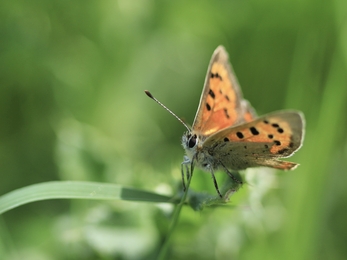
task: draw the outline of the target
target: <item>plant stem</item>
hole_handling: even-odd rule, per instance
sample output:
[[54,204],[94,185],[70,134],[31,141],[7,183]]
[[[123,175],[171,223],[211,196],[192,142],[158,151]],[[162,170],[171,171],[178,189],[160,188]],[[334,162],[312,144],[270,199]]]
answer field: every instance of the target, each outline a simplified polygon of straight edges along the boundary
[[172,220],[170,224],[168,233],[166,238],[162,246],[158,256],[158,260],[161,260],[166,259],[166,256],[168,248],[170,244],[171,239],[174,231],[177,225],[180,213],[183,206],[186,200],[189,188],[193,173],[193,168],[191,171],[190,177],[189,177],[187,182],[186,189],[182,197],[180,202],[175,208],[172,218]]

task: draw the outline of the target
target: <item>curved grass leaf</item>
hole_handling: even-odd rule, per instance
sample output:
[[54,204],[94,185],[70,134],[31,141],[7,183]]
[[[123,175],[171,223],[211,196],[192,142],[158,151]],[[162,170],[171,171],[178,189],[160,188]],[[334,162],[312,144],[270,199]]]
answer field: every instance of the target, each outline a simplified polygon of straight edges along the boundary
[[0,214],[24,204],[37,201],[52,199],[83,199],[106,200],[118,200],[141,201],[167,203],[176,203],[170,197],[136,189],[128,188],[115,184],[91,182],[73,181],[54,181],[52,182],[48,182],[32,185],[12,191],[0,197]]

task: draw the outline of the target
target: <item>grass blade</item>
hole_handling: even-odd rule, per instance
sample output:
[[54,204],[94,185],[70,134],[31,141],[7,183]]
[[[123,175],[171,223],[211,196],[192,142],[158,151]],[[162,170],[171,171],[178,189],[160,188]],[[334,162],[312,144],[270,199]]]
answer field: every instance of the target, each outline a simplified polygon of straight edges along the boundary
[[172,203],[173,202],[170,197],[136,189],[128,188],[115,184],[91,182],[71,181],[56,181],[52,182],[48,182],[32,185],[12,191],[0,197],[0,214],[1,214],[9,210],[28,203],[38,201],[52,199],[82,199],[105,200],[117,200],[140,201],[167,203]]

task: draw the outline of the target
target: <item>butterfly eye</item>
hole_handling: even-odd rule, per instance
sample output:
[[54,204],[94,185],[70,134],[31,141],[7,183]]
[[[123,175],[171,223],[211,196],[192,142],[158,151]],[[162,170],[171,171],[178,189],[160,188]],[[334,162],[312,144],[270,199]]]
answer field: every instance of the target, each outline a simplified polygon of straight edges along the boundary
[[196,144],[197,140],[197,136],[195,135],[194,135],[190,137],[188,142],[188,146],[189,148],[193,148]]

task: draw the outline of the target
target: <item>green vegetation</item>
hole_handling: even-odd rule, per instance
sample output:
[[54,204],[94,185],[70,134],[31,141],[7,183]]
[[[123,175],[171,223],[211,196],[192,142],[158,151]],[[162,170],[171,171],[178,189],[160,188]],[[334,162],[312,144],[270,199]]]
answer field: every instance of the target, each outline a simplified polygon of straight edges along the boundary
[[[347,134],[347,2],[342,0],[328,1],[125,1],[82,1],[7,0],[0,2],[0,197],[0,259],[155,259],[165,247],[168,259],[345,259],[347,255]],[[218,203],[211,176],[195,169],[189,194],[189,206],[184,205],[171,232],[174,209],[182,195],[180,164],[184,153],[179,141],[185,128],[143,93],[146,88],[187,123],[192,123],[198,104],[210,57],[218,45],[225,45],[245,96],[256,109],[259,115],[286,108],[302,110],[306,117],[306,134],[303,147],[290,160],[301,164],[295,171],[283,172],[260,168],[240,173],[246,184],[232,196],[227,204]],[[223,183],[227,176],[221,172],[216,174],[219,184]],[[171,236],[169,245],[165,243],[169,232]],[[170,200],[176,203],[155,203]]]

